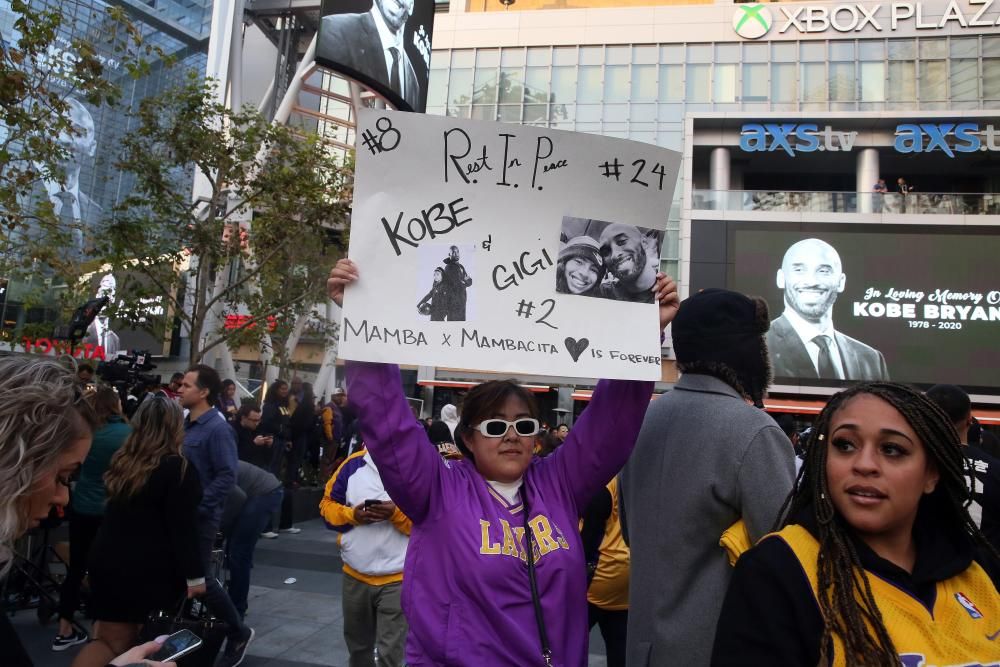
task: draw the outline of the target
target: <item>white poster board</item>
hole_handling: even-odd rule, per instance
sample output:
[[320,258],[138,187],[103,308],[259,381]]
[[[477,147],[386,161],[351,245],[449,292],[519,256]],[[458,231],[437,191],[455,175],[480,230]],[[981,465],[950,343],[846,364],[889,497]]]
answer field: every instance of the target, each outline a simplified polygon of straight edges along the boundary
[[542,128],[370,109],[359,114],[356,180],[349,255],[359,267],[360,279],[345,295],[339,354],[346,359],[455,367],[511,373],[632,379],[659,379],[661,358],[657,310],[651,289],[659,263],[660,248],[680,164],[680,154],[644,143]]

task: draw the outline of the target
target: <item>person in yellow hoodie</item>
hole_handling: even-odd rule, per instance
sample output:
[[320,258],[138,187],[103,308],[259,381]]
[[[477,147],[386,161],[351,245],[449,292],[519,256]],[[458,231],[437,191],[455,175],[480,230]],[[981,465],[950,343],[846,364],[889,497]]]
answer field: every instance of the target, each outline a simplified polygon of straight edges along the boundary
[[946,414],[926,396],[903,385],[878,382],[857,385],[834,396],[821,413],[810,434],[805,461],[777,532],[767,536],[738,559],[717,626],[712,665],[719,667],[742,665],[846,667],[943,667],[1000,665],[1000,557],[968,514],[971,492],[965,475],[969,464],[963,455],[958,434]]
[[338,538],[343,564],[343,587],[342,596],[345,640],[350,654],[350,667],[375,667],[374,648],[378,649],[379,667],[399,667],[403,665],[405,643],[408,627],[401,605],[401,592],[404,562],[412,524],[387,495],[375,464],[365,448],[347,458],[328,481],[320,505],[320,511],[327,527],[340,533]]
[[630,553],[622,534],[619,506],[618,478],[616,477],[592,499],[585,511],[581,523],[581,538],[587,563],[588,589],[588,617],[590,629],[598,625],[605,643],[608,667],[626,667],[626,642],[628,619],[629,595]]

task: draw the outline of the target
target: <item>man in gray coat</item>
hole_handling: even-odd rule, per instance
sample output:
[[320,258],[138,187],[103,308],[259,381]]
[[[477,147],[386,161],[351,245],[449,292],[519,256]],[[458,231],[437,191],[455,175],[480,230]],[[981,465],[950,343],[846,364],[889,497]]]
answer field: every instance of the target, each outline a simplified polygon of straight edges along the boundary
[[725,552],[718,544],[723,532],[742,518],[754,542],[770,531],[794,482],[793,446],[771,417],[760,408],[770,377],[765,335],[769,322],[766,302],[729,291],[710,288],[684,300],[673,323],[673,339],[681,377],[673,390],[651,404],[633,453],[622,474],[622,495],[631,554],[627,664],[631,667],[682,665],[693,667],[709,666],[718,618],[732,571]]

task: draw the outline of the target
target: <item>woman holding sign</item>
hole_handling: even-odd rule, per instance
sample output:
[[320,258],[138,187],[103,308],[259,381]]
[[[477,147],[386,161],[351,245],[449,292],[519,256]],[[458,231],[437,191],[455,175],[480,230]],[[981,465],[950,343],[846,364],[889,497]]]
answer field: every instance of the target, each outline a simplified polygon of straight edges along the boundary
[[[579,516],[592,497],[620,470],[634,446],[654,385],[650,382],[601,380],[588,407],[563,445],[550,458],[533,459],[532,450],[539,427],[537,406],[530,392],[510,381],[490,381],[469,391],[455,437],[464,460],[444,462],[429,445],[423,428],[413,418],[403,393],[399,370],[395,365],[347,362],[349,394],[365,440],[391,498],[414,522],[404,570],[403,604],[410,626],[405,662],[410,665],[452,664],[471,665],[556,665],[578,667],[587,664],[588,638],[585,559],[577,528]],[[660,273],[653,290],[660,305],[660,329],[673,319],[679,302],[674,280]],[[357,266],[343,258],[332,271],[327,285],[332,299],[339,304],[345,288],[358,279]]]

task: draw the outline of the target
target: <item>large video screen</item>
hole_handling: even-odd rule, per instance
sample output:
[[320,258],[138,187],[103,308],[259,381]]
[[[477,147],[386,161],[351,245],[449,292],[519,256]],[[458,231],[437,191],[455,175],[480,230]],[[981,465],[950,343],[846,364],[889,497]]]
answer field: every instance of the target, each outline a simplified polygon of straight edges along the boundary
[[398,109],[421,112],[425,111],[434,17],[434,0],[323,0],[321,12],[322,17],[315,58],[319,64],[357,80],[386,98]]
[[692,222],[691,293],[706,287],[725,287],[768,299],[772,321],[768,342],[776,384],[839,386],[862,380],[888,380],[921,385],[950,382],[981,393],[1000,393],[1000,273],[997,269],[1000,228],[891,225],[778,223],[698,221]]

